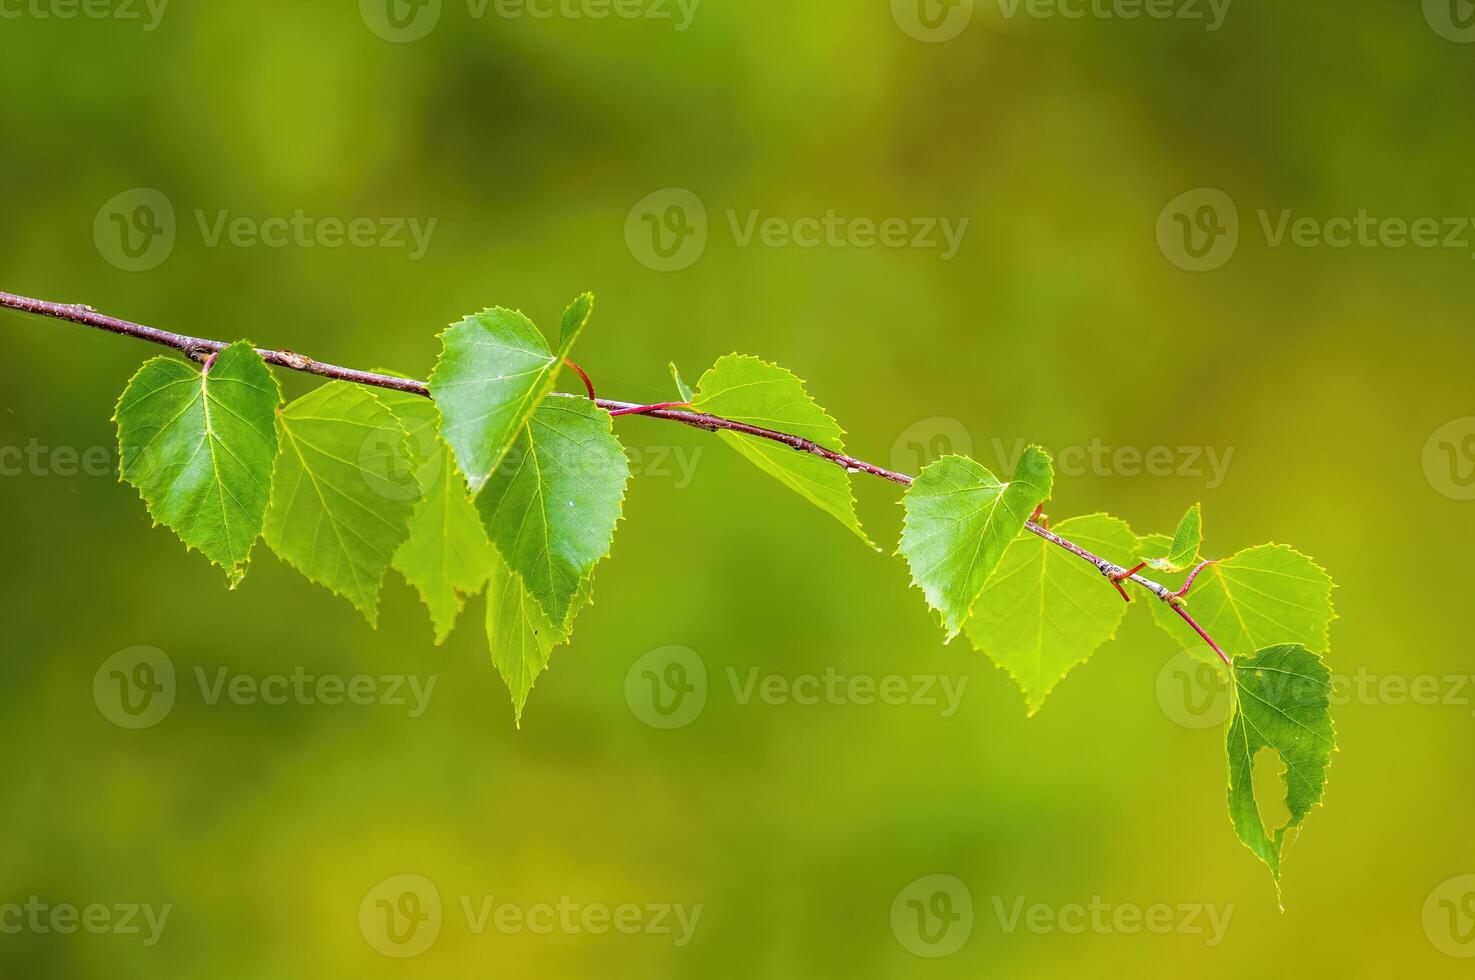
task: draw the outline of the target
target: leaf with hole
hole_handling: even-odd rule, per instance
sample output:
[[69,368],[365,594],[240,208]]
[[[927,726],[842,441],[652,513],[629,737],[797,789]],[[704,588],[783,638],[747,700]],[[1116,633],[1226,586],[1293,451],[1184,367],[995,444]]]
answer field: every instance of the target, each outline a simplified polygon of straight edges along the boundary
[[[1286,835],[1298,828],[1312,807],[1322,802],[1327,770],[1336,747],[1334,729],[1329,713],[1330,673],[1320,656],[1296,643],[1266,648],[1253,655],[1234,658],[1234,708],[1227,731],[1226,742],[1230,784],[1228,798],[1231,817],[1239,838],[1270,868],[1279,894],[1282,859]],[[1254,767],[1274,763],[1277,756],[1284,768],[1285,806],[1290,815],[1286,824],[1272,831],[1265,826],[1254,790]]]

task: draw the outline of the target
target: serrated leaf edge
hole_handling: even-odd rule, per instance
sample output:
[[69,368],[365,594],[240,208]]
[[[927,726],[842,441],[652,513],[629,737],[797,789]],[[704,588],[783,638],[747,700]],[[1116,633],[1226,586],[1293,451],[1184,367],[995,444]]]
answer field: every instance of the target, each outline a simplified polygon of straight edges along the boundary
[[[717,358],[698,380],[696,387],[690,391],[686,400],[691,402],[695,411],[703,411],[700,403],[702,396],[702,381],[723,361],[729,358],[754,361],[765,367],[783,372],[791,377],[798,383],[806,401],[834,426],[839,434],[834,444],[823,447],[842,454],[846,452],[844,440],[847,433],[843,426],[822,406],[815,400],[804,379],[788,368],[755,355],[732,352]],[[853,485],[847,475],[846,486],[853,526],[821,507],[820,509],[858,537],[869,547],[879,553],[883,550],[871,539],[862,526],[857,510]],[[772,474],[767,474],[810,503],[819,506],[796,487]],[[683,382],[673,361],[669,366],[680,391]],[[738,433],[723,432],[718,435],[729,435],[736,439],[750,438]]]
[[[188,543],[172,528],[155,516],[153,503],[143,496],[142,490],[128,480],[124,471],[124,454],[118,413],[129,388],[149,365],[160,362],[189,366],[197,363],[191,360],[184,361],[167,355],[159,355],[148,359],[132,374],[114,404],[113,414],[109,420],[115,427],[115,440],[119,447],[119,465],[118,484],[133,487],[145,506],[153,528],[164,527],[172,533],[177,541],[186,547],[186,553],[198,552],[212,565],[221,569],[227,578],[229,591],[235,591],[246,577],[253,553],[262,536],[258,530],[245,559],[229,567],[214,559],[195,546]],[[279,382],[251,341],[243,339],[221,348],[221,352],[245,343],[261,362],[276,391],[278,407],[282,402],[282,390]],[[266,509],[270,509],[270,493]]]
[[[290,558],[271,548],[272,553],[304,578],[346,601],[362,615],[372,629],[378,630],[379,599],[382,595],[384,581],[393,565],[393,554],[380,577],[371,603],[366,607],[362,606],[346,593],[317,578],[299,566]],[[401,449],[408,458],[409,452],[408,432],[398,417],[371,388],[365,388],[365,392],[387,413],[399,430]],[[268,514],[275,499],[276,481],[276,468],[274,464],[273,469],[273,497],[268,503]],[[411,476],[421,494],[416,500],[416,507],[424,496],[412,466]],[[349,384],[349,382],[329,382],[329,384]],[[279,416],[283,409],[279,407]]]
[[[968,639],[974,650],[988,659],[989,663],[1009,676],[1024,698],[1027,718],[1033,718],[1043,708],[1051,693],[1077,669],[1086,665],[1102,647],[1116,639],[1119,631],[1126,618],[1124,613],[1113,627],[1110,635],[1084,654],[1082,658],[1068,666],[1063,673],[1038,694],[1038,704],[1030,705],[1030,693],[1025,690],[1017,674],[1009,667],[1000,663],[969,634]],[[1058,522],[1061,526],[1069,521],[1103,518],[1119,522],[1135,539],[1136,535],[1126,520],[1104,512],[1096,512],[1090,514],[1076,515]],[[1036,538],[1044,548],[1044,554],[1049,558],[1051,546],[1049,542]],[[1016,540],[1035,538],[1030,531],[1024,529]],[[972,620],[972,609],[964,625]]]

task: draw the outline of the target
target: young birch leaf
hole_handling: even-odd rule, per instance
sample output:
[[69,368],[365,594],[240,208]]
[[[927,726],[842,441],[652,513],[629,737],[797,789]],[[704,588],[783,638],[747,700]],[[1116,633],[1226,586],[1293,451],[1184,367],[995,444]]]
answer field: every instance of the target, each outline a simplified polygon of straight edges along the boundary
[[[695,411],[717,415],[743,423],[797,435],[836,452],[844,452],[843,430],[809,395],[800,379],[785,369],[751,356],[725,355],[701,377],[695,398],[688,398]],[[871,546],[875,547],[859,525],[848,475],[830,462],[775,442],[723,431],[717,435],[764,471],[829,514]]]
[[1050,496],[1054,472],[1047,453],[1033,445],[1023,453],[1013,480],[1005,484],[979,463],[962,456],[945,456],[925,468],[903,497],[905,519],[898,552],[909,562],[913,583],[922,589],[930,606],[939,613],[949,642],[958,634],[1011,541],[1020,534],[1034,509]]
[[439,437],[440,415],[433,400],[406,393],[385,390],[377,395],[404,426],[421,496],[410,519],[409,536],[394,554],[392,564],[419,593],[430,614],[437,646],[446,640],[464,605],[464,598],[481,591],[496,557],[449,449]]
[[[1201,504],[1195,504],[1188,511],[1180,522],[1174,537],[1169,547],[1169,555],[1164,558],[1143,558],[1156,571],[1177,572],[1187,570],[1200,561],[1200,551],[1202,543],[1202,525]],[[1144,539],[1145,543],[1152,539]]]
[[669,368],[673,381],[682,400],[689,403],[693,401],[694,395],[693,391],[683,378],[677,366],[674,362],[670,362]]
[[517,434],[555,384],[562,361],[568,355],[591,315],[593,297],[584,293],[564,313],[558,351],[550,350],[540,331],[522,313],[495,307],[465,318],[442,333],[443,351],[429,380],[429,388],[443,416],[441,434],[454,451],[456,460],[474,492],[479,490],[508,453]]
[[[1329,625],[1335,617],[1331,596],[1333,583],[1329,576],[1308,557],[1287,546],[1271,544],[1251,548],[1202,569],[1187,595],[1187,610],[1230,656],[1247,655],[1276,644],[1295,643],[1314,650],[1329,649]],[[1151,606],[1155,622],[1179,642],[1180,647],[1210,659],[1201,639],[1165,603],[1153,602]],[[1163,583],[1176,587],[1178,581]]]
[[406,540],[419,492],[403,425],[368,389],[345,382],[330,382],[288,405],[278,416],[280,446],[275,467],[272,500],[265,523],[265,540],[278,555],[309,578],[350,601],[375,626],[382,580],[395,552]]
[[519,573],[526,588],[552,623],[565,628],[575,607],[581,582],[590,576],[596,563],[609,553],[629,474],[628,459],[613,433],[611,416],[585,398],[553,398],[544,403],[521,427],[505,463],[496,470],[475,502],[485,530],[510,568]]
[[[1282,848],[1288,832],[1298,828],[1311,808],[1321,802],[1331,755],[1335,748],[1335,731],[1329,714],[1330,672],[1320,657],[1297,643],[1270,647],[1248,656],[1234,658],[1234,707],[1226,737],[1229,778],[1228,807],[1239,838],[1271,869],[1279,895]],[[1253,771],[1257,762],[1270,760],[1267,749],[1278,755],[1284,767],[1285,803],[1290,819],[1272,833],[1265,827],[1254,792]]]
[[118,403],[114,419],[118,427],[122,478],[138,489],[154,520],[173,529],[185,544],[225,570],[232,588],[243,578],[250,552],[261,531],[270,495],[272,462],[278,447],[274,413],[281,396],[277,381],[250,343],[239,342],[221,351],[207,368],[163,356],[148,361],[130,381]]
[[[1098,647],[1113,638],[1129,607],[1095,567],[1032,533],[1023,532],[1010,543],[994,575],[988,580],[965,629],[974,646],[1010,674],[1026,697],[1030,716],[1039,710],[1047,696],[1074,666],[1086,662]],[[1066,520],[1051,528],[1061,536],[1113,562],[1125,563],[1135,551],[1138,539],[1123,521],[1098,514]]]
[[[528,593],[519,575],[494,554],[489,570],[487,589],[486,627],[492,661],[508,688],[514,709],[515,722],[519,728],[522,715],[529,694],[538,676],[548,667],[552,651],[570,640],[571,626],[560,628],[552,624],[537,601]],[[592,579],[585,579],[580,584],[574,607],[574,614],[592,599]]]

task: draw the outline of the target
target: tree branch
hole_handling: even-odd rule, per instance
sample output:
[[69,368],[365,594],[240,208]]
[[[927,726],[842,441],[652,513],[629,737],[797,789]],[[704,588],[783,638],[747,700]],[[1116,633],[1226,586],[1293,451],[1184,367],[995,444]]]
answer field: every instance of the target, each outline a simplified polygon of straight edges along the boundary
[[[824,459],[853,473],[866,473],[909,487],[914,478],[841,454],[799,436],[750,425],[713,415],[600,398],[593,401],[615,416],[636,415],[678,422],[709,431],[729,431],[778,442]],[[0,307],[71,322],[169,347],[201,363],[231,344],[170,332],[101,314],[88,305],[49,302],[0,291]],[[1181,606],[1182,592],[1176,594],[1163,585],[1117,565],[1057,535],[1032,519],[1025,525],[1029,531],[1094,565],[1113,584],[1129,580],[1167,603],[1232,667],[1231,660]],[[429,397],[429,388],[425,382],[358,370],[318,361],[288,350],[257,349],[267,363],[308,374]]]

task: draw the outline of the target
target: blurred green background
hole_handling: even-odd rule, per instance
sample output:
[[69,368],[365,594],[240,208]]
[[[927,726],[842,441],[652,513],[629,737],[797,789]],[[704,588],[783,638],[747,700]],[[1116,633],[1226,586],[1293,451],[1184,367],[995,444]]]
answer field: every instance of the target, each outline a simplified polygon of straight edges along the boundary
[[[878,555],[706,434],[643,418],[618,421],[638,473],[593,605],[532,694],[521,732],[485,650],[479,598],[441,649],[414,592],[391,574],[379,630],[260,547],[241,589],[150,522],[134,490],[68,459],[112,459],[116,394],[153,349],[79,327],[0,311],[0,447],[37,447],[0,479],[0,724],[7,746],[0,785],[0,904],[170,906],[163,933],[60,934],[46,927],[0,932],[0,974],[18,977],[1009,977],[1470,976],[1475,927],[1470,768],[1475,688],[1465,625],[1475,533],[1472,230],[1431,247],[1339,239],[1334,219],[1472,216],[1471,41],[1456,3],[1233,4],[1217,22],[1206,1],[1132,19],[1129,0],[1069,18],[1058,8],[987,2],[549,2],[168,4],[2,0],[0,24],[0,289],[95,307],[163,328],[294,349],[328,361],[428,373],[443,325],[487,304],[521,307],[547,330],[578,291],[599,296],[578,357],[607,397],[664,400],[673,358],[690,377],[734,349],[788,365],[846,428],[857,456],[912,471],[938,451],[966,451],[1002,469],[1020,441],[1113,452],[1056,480],[1055,516],[1104,510],[1160,532],[1201,499],[1214,556],[1273,539],[1311,553],[1339,582],[1330,664],[1374,690],[1334,709],[1340,740],[1326,794],[1286,861],[1285,904],[1229,826],[1221,729],[1205,727],[1173,645],[1138,607],[1115,640],[1067,678],[1034,720],[1008,677],[961,641],[948,648],[897,558],[898,487],[858,478],[860,515],[888,554]],[[196,677],[410,676],[435,686],[426,706],[210,701]],[[967,678],[960,706],[768,703],[733,687],[759,675]],[[523,910],[564,899],[580,907],[702,905],[691,936],[500,929],[474,916],[486,901]],[[108,658],[141,645],[162,652],[177,681],[173,709],[147,729],[116,725],[93,681]],[[652,728],[625,687],[637,660],[674,645],[708,674],[707,701],[683,728]],[[832,211],[844,219],[967,219],[961,245],[864,246],[864,224],[815,247],[742,233],[754,213],[790,234]],[[403,874],[442,902],[434,944],[408,959],[383,956],[373,922]],[[1233,907],[1222,941],[1190,929],[1062,928],[1089,904]],[[936,951],[891,914],[933,874],[974,910]],[[223,214],[247,230],[296,216],[374,221],[373,242],[329,247],[331,224],[279,248],[211,233]],[[382,240],[383,218],[435,222],[424,251]],[[1009,921],[1019,901],[1052,909],[1049,930]],[[1274,234],[1284,212],[1315,219],[1297,242]],[[1167,475],[1131,462],[1156,446],[1174,450]],[[1428,676],[1437,695],[1396,693]]]

